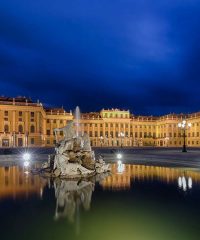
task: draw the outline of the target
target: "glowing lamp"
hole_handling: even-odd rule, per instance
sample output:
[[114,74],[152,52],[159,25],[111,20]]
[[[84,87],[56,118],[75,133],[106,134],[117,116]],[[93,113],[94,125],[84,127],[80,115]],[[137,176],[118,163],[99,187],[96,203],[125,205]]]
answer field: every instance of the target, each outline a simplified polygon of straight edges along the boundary
[[29,161],[31,157],[32,156],[28,153],[24,153],[23,156],[23,160],[25,161]]
[[117,155],[117,159],[121,159],[122,158],[122,154],[118,153]]

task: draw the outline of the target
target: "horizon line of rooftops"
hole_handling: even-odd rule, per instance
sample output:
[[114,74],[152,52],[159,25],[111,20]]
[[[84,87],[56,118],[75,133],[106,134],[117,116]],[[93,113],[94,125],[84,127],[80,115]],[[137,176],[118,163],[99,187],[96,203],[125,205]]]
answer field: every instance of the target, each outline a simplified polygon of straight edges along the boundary
[[[91,112],[81,113],[81,118],[84,119],[88,119],[115,118],[125,118],[143,120],[157,120],[166,118],[170,118],[174,119],[178,118],[190,118],[200,116],[200,112],[190,113],[184,114],[186,113],[171,113],[158,116],[149,115],[143,116],[145,115],[135,115],[129,112],[131,111],[117,108],[105,109],[104,108],[98,112]],[[43,107],[44,111],[48,114],[55,115],[73,115],[71,109],[68,113],[63,107],[48,107],[43,104],[38,100],[35,103],[30,97],[20,96],[14,97],[10,97],[0,96],[0,105],[7,105],[26,106],[30,106]],[[114,112],[119,112],[115,114],[111,113]],[[104,113],[103,115],[100,113]]]

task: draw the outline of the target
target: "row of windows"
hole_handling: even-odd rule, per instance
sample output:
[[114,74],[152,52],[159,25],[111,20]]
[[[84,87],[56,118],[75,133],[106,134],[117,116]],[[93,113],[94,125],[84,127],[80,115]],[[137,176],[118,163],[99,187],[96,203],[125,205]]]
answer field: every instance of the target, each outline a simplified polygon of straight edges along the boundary
[[[198,141],[188,141],[187,144],[190,145],[198,145],[200,142]],[[173,142],[171,141],[169,142],[171,146],[172,144],[176,145],[177,145],[177,144],[182,146],[183,143],[180,141],[179,142],[175,141]]]
[[47,123],[51,123],[51,122],[55,124],[59,121],[60,124],[65,124],[67,123],[63,120],[58,120],[54,119],[54,120],[47,119]]
[[[125,128],[123,127],[128,128],[129,126],[129,124],[125,124],[121,123],[122,124],[115,123],[117,124],[110,123],[110,127],[116,126],[114,127],[118,128],[117,127]],[[137,128],[147,128],[147,126],[150,130],[151,128],[155,129],[157,127],[153,126],[149,125],[150,126],[142,125],[136,125],[133,127]],[[98,125],[99,124],[95,124],[89,123],[91,124],[87,123],[82,124],[82,127],[94,127],[92,126],[97,127]],[[105,127],[109,127],[109,123],[105,123]],[[130,124],[130,127],[132,130],[133,126],[133,125]],[[100,127],[103,127],[103,125],[101,122]]]
[[[128,132],[126,132],[122,134],[118,133],[120,132],[115,132],[111,131],[109,135],[109,132],[107,131],[105,131],[105,137],[115,137],[120,138],[127,137],[131,136],[130,137],[140,138],[144,137],[145,138],[156,138],[156,133],[145,133],[147,132],[143,133],[141,132],[139,133],[135,132],[134,134],[130,134],[129,136]],[[90,137],[100,137],[104,136],[103,132],[101,131],[100,130],[99,135],[97,131],[91,132],[93,131],[89,131],[89,133],[88,133]],[[50,132],[48,132],[49,134],[47,135],[50,135]]]
[[[18,119],[19,122],[23,122],[23,119],[21,118]],[[30,121],[33,122],[36,120],[33,118],[31,118]],[[4,118],[4,121],[8,121],[8,118]]]
[[[156,134],[154,131],[153,133],[149,132],[136,132],[134,133],[130,133],[130,137],[134,137],[133,136],[137,138],[138,137],[143,138],[141,137],[148,138],[156,138]],[[113,131],[110,131],[110,137],[113,137],[115,135],[115,137],[128,137],[129,135],[129,133],[127,131],[120,135],[120,133],[119,132],[115,132],[115,134],[114,133]],[[101,132],[100,130],[99,135],[97,131],[91,132],[93,131],[89,131],[89,136],[91,137],[96,136],[94,137],[102,136],[104,135],[102,130]],[[168,135],[170,138],[174,137],[181,137],[181,133],[174,133],[172,137],[172,133],[169,133]],[[196,133],[196,136],[194,132],[192,134],[188,133],[188,137],[200,137],[199,132]],[[165,133],[159,133],[158,136],[160,138],[165,138],[167,137],[167,134]],[[51,130],[47,130],[46,133],[47,135],[51,135]],[[107,131],[105,131],[105,137],[106,135],[107,137],[109,136],[109,132]],[[61,130],[60,135],[61,136],[63,136],[63,132]],[[21,131],[19,130],[19,132],[23,132]],[[87,134],[87,131],[86,132]]]
[[[2,147],[9,147],[10,145],[10,140],[8,139],[2,139]],[[23,145],[23,139],[21,138],[18,139],[18,144],[16,144],[20,147],[24,146]],[[33,138],[31,138],[29,143],[33,145],[34,143],[35,145],[35,139]]]
[[[178,127],[178,124],[164,124],[162,125],[158,125],[158,129],[159,128],[163,129],[161,128],[167,128],[167,127],[171,128],[174,127],[174,128]],[[192,123],[192,127],[199,126],[199,123]]]
[[[199,137],[200,136],[199,132],[196,132],[196,135],[195,132],[191,132],[193,133],[188,133],[188,135],[186,136],[191,137]],[[179,134],[176,133],[172,133],[174,134],[170,133],[169,132],[169,137],[181,137],[181,133],[177,133]],[[158,135],[159,139],[160,137],[163,138],[161,137],[166,137],[166,133],[159,133]]]
[[[47,129],[49,130],[46,130],[46,134],[49,135],[51,135],[51,130]],[[63,131],[58,132],[60,133],[60,136],[63,136]],[[53,133],[54,135],[54,132]],[[58,133],[57,132],[57,134],[58,134]]]
[[[154,125],[134,125],[130,124],[130,128],[134,128],[132,127],[139,128],[143,128],[156,129],[156,126]],[[112,126],[119,127],[119,125],[122,129],[124,126],[127,128],[129,127],[129,124],[125,124],[121,123],[122,124],[115,123],[117,124],[109,123],[105,123],[105,127],[109,127],[110,124],[110,127],[114,127]],[[83,128],[84,126],[87,127],[98,127],[98,124],[94,123],[83,123],[85,124],[81,124]],[[168,127],[173,127],[173,126],[178,128],[178,125],[176,124],[171,125],[171,124],[169,125],[159,125],[158,128],[160,129]],[[100,127],[103,127],[103,123],[100,123]],[[197,124],[196,122],[196,126],[199,126],[198,122]],[[194,122],[192,125],[193,126],[195,126]]]
[[[6,133],[11,132],[8,130],[10,130],[8,125],[6,125],[8,124],[4,125],[4,132]],[[18,131],[19,133],[23,133],[24,131],[23,126],[21,125],[18,126]],[[31,133],[35,133],[35,126],[31,125],[30,127],[30,131]]]
[[[30,116],[33,117],[35,116],[35,112],[30,112]],[[4,116],[8,116],[8,111],[4,111]],[[21,110],[20,112],[19,110],[19,116],[22,116],[23,115]]]
[[119,114],[115,113],[117,114],[108,113],[104,113],[103,116],[105,118],[114,118],[112,117],[117,118],[129,118],[129,114]]
[[[108,137],[115,137],[113,136],[121,138],[125,137],[129,137],[129,136],[128,132],[123,133],[123,134],[118,133],[120,132],[115,132],[115,134],[112,130],[110,133],[110,136],[108,131],[105,131],[105,136]],[[152,133],[146,133],[146,132],[143,134],[142,132],[138,133],[137,132],[133,134],[130,134],[130,138],[131,137],[135,136],[136,138],[138,137],[142,138],[144,136],[144,138],[149,138],[147,137],[152,138],[152,137],[154,138],[156,137],[156,133],[150,134]],[[100,137],[104,135],[103,132],[104,131],[100,131],[99,133],[99,135],[97,131],[91,132],[93,131],[89,131],[89,133],[88,133],[90,137]],[[47,130],[46,133],[47,135],[51,135],[51,130]],[[60,135],[61,136],[63,136],[63,132],[61,130]],[[86,131],[85,131],[86,133],[88,132]]]

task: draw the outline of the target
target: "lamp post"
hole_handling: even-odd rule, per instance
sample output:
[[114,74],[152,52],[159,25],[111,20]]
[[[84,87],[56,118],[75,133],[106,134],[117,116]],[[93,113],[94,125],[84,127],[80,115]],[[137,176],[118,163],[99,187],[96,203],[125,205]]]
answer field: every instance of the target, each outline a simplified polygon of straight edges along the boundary
[[191,127],[191,123],[186,121],[186,120],[181,121],[183,122],[178,123],[178,127],[183,131],[183,145],[182,152],[187,152],[186,145],[186,130]]

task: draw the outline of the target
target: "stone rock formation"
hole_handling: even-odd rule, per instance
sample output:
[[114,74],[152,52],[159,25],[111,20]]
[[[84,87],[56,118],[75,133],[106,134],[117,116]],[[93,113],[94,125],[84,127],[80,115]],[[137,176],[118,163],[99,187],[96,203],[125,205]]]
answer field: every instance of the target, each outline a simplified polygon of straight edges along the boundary
[[56,143],[55,150],[55,154],[49,156],[48,163],[43,164],[43,170],[49,170],[49,175],[57,177],[68,178],[75,178],[86,177],[94,175],[98,173],[102,173],[110,171],[110,168],[108,164],[106,164],[101,156],[96,161],[94,151],[92,151],[89,136],[85,132],[83,136],[77,136],[72,121],[70,121],[66,127],[59,129],[54,129],[55,135],[57,132],[64,131],[64,139]]

